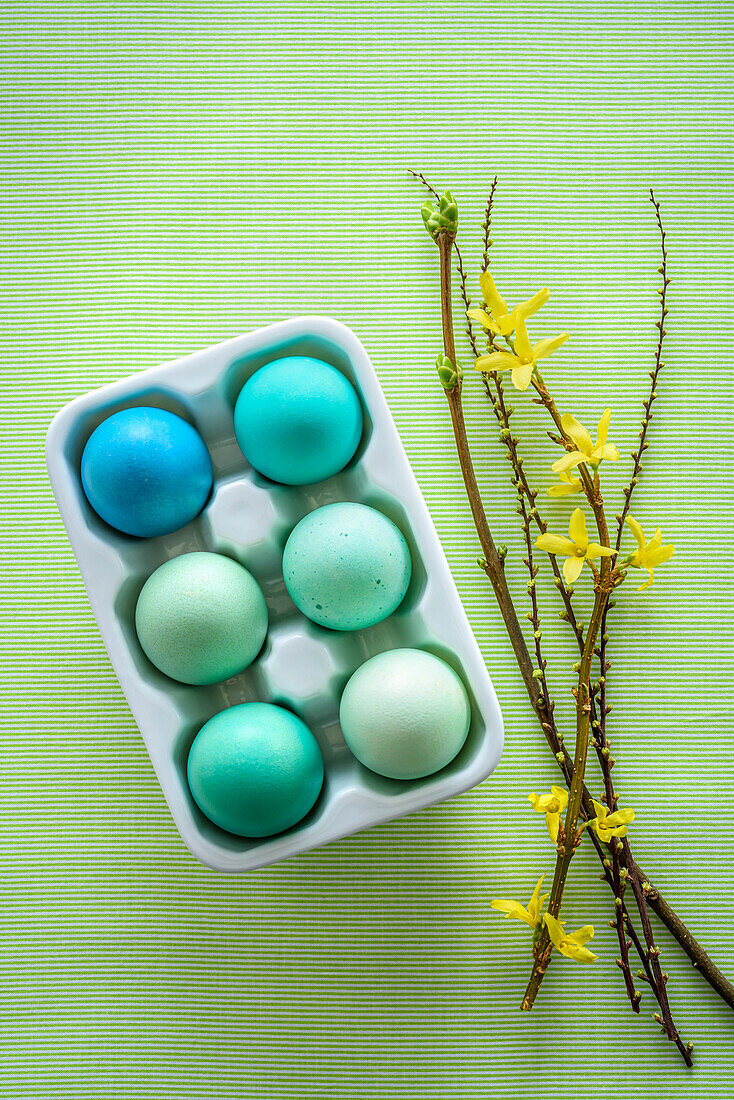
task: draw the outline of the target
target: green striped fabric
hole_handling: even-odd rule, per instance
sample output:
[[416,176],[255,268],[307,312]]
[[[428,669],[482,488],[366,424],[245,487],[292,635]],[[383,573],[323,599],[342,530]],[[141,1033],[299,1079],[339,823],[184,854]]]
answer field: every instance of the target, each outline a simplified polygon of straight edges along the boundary
[[[488,6],[366,0],[346,5],[185,0],[180,4],[10,3],[4,23],[1,205],[11,232],[2,238],[3,690],[3,1068],[0,1096],[15,1100],[345,1098],[506,1098],[522,1094],[710,1097],[727,1095],[734,1066],[732,1018],[665,935],[660,937],[675,1017],[698,1058],[691,1074],[658,1033],[648,992],[638,1019],[629,1010],[616,964],[609,895],[585,846],[574,863],[566,904],[570,926],[594,922],[599,961],[591,968],[555,959],[532,1014],[517,1011],[529,969],[528,936],[488,907],[495,895],[526,899],[553,854],[525,795],[554,781],[553,763],[533,723],[491,593],[475,562],[478,552],[433,364],[440,340],[435,250],[419,223],[420,189],[405,173],[413,165],[453,189],[460,203],[464,249],[476,282],[478,225],[490,178],[499,173],[492,269],[511,302],[548,283],[554,295],[532,326],[537,335],[572,334],[546,371],[560,404],[591,424],[612,404],[611,437],[625,457],[633,448],[653,350],[658,254],[647,188],[654,184],[669,224],[672,284],[667,364],[635,512],[646,528],[659,524],[678,549],[648,594],[623,593],[611,617],[610,725],[623,804],[635,807],[634,839],[639,859],[724,968],[734,973],[731,909],[732,817],[732,426],[732,18],[723,6],[685,4]],[[180,842],[100,640],[45,476],[42,439],[54,411],[81,392],[285,316],[331,314],[354,328],[373,358],[501,700],[507,731],[505,756],[493,779],[459,799],[248,876],[222,877],[195,863]],[[495,538],[509,544],[508,571],[523,612],[526,598],[514,498],[480,385],[468,378],[467,416]],[[544,576],[549,669],[564,727],[570,729],[573,651]],[[538,410],[520,395],[514,402],[528,470],[545,486],[553,450]],[[625,458],[607,480],[617,491],[630,465]],[[565,528],[568,502],[548,509]]]

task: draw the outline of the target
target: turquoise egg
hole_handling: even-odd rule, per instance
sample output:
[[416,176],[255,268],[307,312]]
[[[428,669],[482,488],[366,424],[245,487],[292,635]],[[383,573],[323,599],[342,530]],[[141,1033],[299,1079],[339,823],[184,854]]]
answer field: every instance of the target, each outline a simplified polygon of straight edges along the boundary
[[359,761],[374,772],[390,778],[408,780],[424,777],[442,769],[459,753],[467,737],[471,719],[470,705],[464,685],[454,670],[442,660],[425,651],[413,649],[399,649],[381,653],[365,662],[353,675],[345,687],[340,704],[340,723],[346,743]]
[[196,517],[206,502],[212,486],[212,466],[208,450],[199,434],[187,421],[168,411],[152,407],[136,407],[117,412],[101,422],[89,437],[81,457],[81,481],[86,496],[95,512],[109,525],[126,534],[141,537],[153,537],[177,531]]
[[267,632],[268,614],[263,593],[253,576],[242,566],[228,557],[215,553],[197,552],[178,556],[160,566],[146,581],[138,598],[135,615],[135,624],[141,647],[151,662],[169,677],[187,684],[202,685],[223,681],[237,674],[249,666],[260,651]]
[[258,369],[245,384],[235,404],[234,422],[237,441],[247,461],[260,473],[271,480],[290,485],[312,484],[330,477],[342,469],[354,455],[362,434],[363,416],[360,401],[351,383],[341,372],[323,361],[305,356],[291,356],[276,360]]
[[316,509],[300,521],[289,536],[283,553],[283,575],[288,592],[300,611],[319,625],[342,631],[358,630],[374,625],[389,616],[404,599],[411,577],[411,559],[407,543],[397,526],[382,513],[371,507],[355,503],[335,503]]
[[212,717],[196,735],[189,754],[187,768],[188,783],[195,802],[207,817],[225,831],[247,837],[262,837],[277,834],[295,825],[310,811],[319,795],[324,780],[324,765],[318,742],[303,721],[285,709],[271,704],[253,702],[233,706]]

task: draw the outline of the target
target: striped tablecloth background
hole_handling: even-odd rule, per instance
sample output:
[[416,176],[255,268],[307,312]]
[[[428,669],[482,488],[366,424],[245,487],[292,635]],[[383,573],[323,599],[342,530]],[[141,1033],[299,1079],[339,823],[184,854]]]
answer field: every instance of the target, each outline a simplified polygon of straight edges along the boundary
[[[573,335],[546,371],[561,402],[591,422],[612,403],[611,437],[626,456],[633,447],[653,349],[658,256],[646,189],[654,184],[669,222],[672,282],[668,359],[636,514],[677,543],[676,556],[647,595],[623,594],[613,615],[610,690],[621,799],[635,808],[638,856],[723,966],[734,972],[731,908],[733,660],[732,255],[731,19],[724,6],[687,3],[489,5],[362,1],[349,5],[184,0],[179,4],[10,3],[2,30],[2,344],[3,584],[2,943],[3,1097],[26,1100],[66,1098],[447,1098],[469,1100],[525,1094],[696,1097],[725,1096],[734,1070],[733,1020],[666,937],[661,940],[677,1022],[696,1045],[697,1067],[687,1074],[654,1025],[649,994],[638,1020],[628,1010],[616,965],[608,895],[587,852],[575,861],[567,905],[571,923],[595,922],[600,960],[592,969],[556,959],[532,1014],[517,1011],[529,964],[524,930],[488,910],[491,896],[526,897],[551,860],[542,822],[530,812],[525,795],[556,778],[533,722],[484,577],[433,364],[440,337],[434,251],[417,217],[422,195],[405,170],[417,165],[459,198],[466,255],[476,273],[478,224],[490,177],[499,174],[492,268],[512,301],[548,282],[554,293],[534,329]],[[221,877],[196,864],[178,838],[98,634],[43,471],[43,437],[53,413],[78,393],[265,323],[304,312],[334,315],[355,329],[372,355],[504,707],[508,743],[493,779],[454,801],[249,876]],[[512,494],[480,386],[468,380],[469,424],[495,535],[510,546],[508,569],[522,604],[524,587]],[[545,480],[552,449],[527,398],[517,397],[518,422],[533,476]],[[552,609],[546,614],[551,674],[569,719],[572,652]]]

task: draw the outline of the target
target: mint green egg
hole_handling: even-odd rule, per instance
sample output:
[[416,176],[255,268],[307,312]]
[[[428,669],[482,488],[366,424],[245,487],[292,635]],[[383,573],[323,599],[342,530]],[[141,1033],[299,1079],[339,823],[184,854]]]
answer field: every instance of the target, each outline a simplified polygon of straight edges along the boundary
[[151,662],[161,671],[174,680],[193,685],[213,684],[230,678],[247,668],[259,653],[267,633],[268,617],[264,596],[256,580],[244,567],[227,557],[216,553],[198,552],[178,556],[160,566],[147,580],[138,599],[135,615],[135,624],[140,645]]
[[214,716],[203,726],[194,739],[187,762],[187,777],[194,800],[205,815],[222,829],[240,836],[261,837],[277,834],[297,824],[313,808],[323,784],[324,766],[321,751],[315,737],[301,719],[283,708],[270,704],[253,702],[233,706]]
[[291,532],[283,553],[283,575],[288,592],[300,611],[317,624],[337,630],[348,631],[366,628],[383,620],[395,610],[404,598],[411,578],[411,557],[406,541],[397,526],[384,514],[366,505],[347,502],[322,506],[304,517]]
[[447,663],[425,651],[413,649],[398,649],[382,653],[370,659],[357,669],[345,687],[340,704],[340,721],[343,735],[350,749],[361,763],[378,774],[394,779],[407,780],[424,777],[440,770],[450,763],[463,747],[470,727],[471,713],[467,692],[459,676]]

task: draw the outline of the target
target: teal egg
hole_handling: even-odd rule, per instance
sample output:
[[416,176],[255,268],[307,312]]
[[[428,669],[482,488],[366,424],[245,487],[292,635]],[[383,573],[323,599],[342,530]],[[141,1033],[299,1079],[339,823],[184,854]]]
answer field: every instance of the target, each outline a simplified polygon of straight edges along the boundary
[[261,837],[277,834],[295,825],[310,811],[319,795],[324,779],[323,759],[316,738],[300,719],[285,709],[271,704],[252,702],[230,707],[210,719],[196,735],[188,757],[187,776],[193,798],[204,814],[220,828],[240,836]]
[[470,704],[462,681],[450,666],[430,653],[414,649],[398,649],[382,653],[370,659],[357,669],[345,687],[340,704],[340,722],[347,745],[362,764],[378,774],[400,780],[416,779],[435,773],[446,766],[460,752],[468,734],[471,718]]
[[335,503],[316,509],[300,521],[289,536],[283,553],[283,575],[288,592],[301,612],[319,625],[342,631],[358,630],[374,625],[389,616],[403,600],[411,578],[411,559],[407,543],[397,526],[384,514],[369,506],[353,503]]
[[312,484],[330,477],[342,469],[354,455],[361,437],[363,426],[362,408],[354,387],[340,371],[321,360],[306,356],[290,356],[272,362],[258,369],[249,379],[239,394],[234,411],[234,424],[237,441],[247,461],[259,472],[271,480],[290,485]]
[[243,567],[228,557],[214,553],[199,552],[181,555],[163,564],[146,581],[138,598],[135,615],[135,624],[141,647],[151,662],[169,677],[187,684],[202,685],[223,681],[237,674],[249,666],[260,651],[267,632],[268,614],[263,593],[253,576]]

